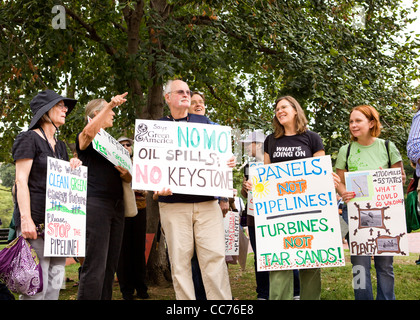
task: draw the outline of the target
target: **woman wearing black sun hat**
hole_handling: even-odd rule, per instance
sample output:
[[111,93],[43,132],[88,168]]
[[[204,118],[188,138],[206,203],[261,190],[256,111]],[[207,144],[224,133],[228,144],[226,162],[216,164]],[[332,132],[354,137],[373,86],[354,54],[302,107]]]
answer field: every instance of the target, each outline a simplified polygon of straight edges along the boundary
[[[27,131],[21,132],[16,138],[13,145],[12,152],[16,167],[16,191],[17,205],[14,212],[14,219],[18,233],[28,240],[37,253],[43,272],[43,291],[31,296],[22,295],[20,299],[49,300],[57,300],[64,275],[65,258],[59,257],[44,257],[44,239],[39,234],[45,222],[45,208],[47,165],[47,157],[52,157],[63,160],[69,161],[68,155],[65,143],[56,139],[55,135],[59,127],[65,123],[65,118],[74,107],[77,100],[66,98],[51,90],[46,90],[37,94],[30,103],[33,116]],[[70,162],[70,167],[75,168],[81,165],[81,161],[74,157]]]

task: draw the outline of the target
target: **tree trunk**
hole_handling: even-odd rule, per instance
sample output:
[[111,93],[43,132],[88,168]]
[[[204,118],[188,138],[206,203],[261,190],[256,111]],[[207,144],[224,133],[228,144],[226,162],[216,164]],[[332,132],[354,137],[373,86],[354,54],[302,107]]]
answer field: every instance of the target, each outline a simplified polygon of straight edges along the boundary
[[[149,284],[162,285],[167,285],[172,281],[164,234],[160,232],[160,219],[158,203],[152,199],[153,192],[149,192],[147,199],[147,233],[155,233],[155,235],[150,254],[147,267],[147,276]],[[142,111],[142,119],[160,119],[163,115],[163,109],[164,105],[162,79],[158,74],[154,61],[149,67],[149,77],[152,81],[152,85],[148,89],[147,105]],[[152,0],[150,4],[152,8],[156,10],[163,20],[167,18],[173,7],[168,5],[166,0]],[[156,57],[157,55],[156,49],[162,49],[162,44],[158,35],[153,34],[152,29],[149,25],[149,36],[154,39],[150,48],[150,54]]]
[[155,235],[148,260],[147,267],[147,283],[160,286],[165,286],[172,282],[171,277],[169,262],[167,255],[165,239],[164,234],[160,232],[160,220],[158,203],[152,199],[153,192],[148,192],[147,199],[147,220],[146,233],[152,233]]

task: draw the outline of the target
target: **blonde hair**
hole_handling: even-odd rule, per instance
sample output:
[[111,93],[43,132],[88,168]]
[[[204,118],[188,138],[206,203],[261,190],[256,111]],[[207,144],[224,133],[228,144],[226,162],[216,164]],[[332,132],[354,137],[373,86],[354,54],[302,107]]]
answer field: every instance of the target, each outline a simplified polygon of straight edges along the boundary
[[[360,105],[355,107],[351,110],[350,114],[350,116],[353,111],[358,111],[362,113],[369,121],[373,121],[373,126],[370,130],[370,135],[373,137],[379,137],[379,136],[381,132],[381,128],[380,117],[378,111],[373,107],[369,105]],[[357,141],[357,138],[353,136],[350,131],[351,139],[353,141]]]
[[[295,120],[296,124],[296,128],[297,134],[301,134],[307,131],[307,127],[308,121],[303,110],[298,101],[294,98],[290,96],[284,96],[277,99],[274,105],[274,109],[276,109],[278,103],[283,100],[287,100],[296,111],[297,112]],[[275,114],[273,118],[274,133],[274,137],[277,138],[283,137],[285,133],[284,126],[280,124],[279,120],[277,118]]]
[[93,118],[94,118],[95,115],[95,111],[100,111],[105,106],[106,100],[104,99],[93,99],[95,100],[91,100],[86,106],[85,113],[86,117],[86,121],[88,117]]

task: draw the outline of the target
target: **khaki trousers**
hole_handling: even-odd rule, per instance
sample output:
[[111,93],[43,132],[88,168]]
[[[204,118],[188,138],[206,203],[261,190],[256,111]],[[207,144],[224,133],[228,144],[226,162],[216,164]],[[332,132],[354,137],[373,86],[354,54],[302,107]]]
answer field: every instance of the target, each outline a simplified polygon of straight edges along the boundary
[[[292,300],[294,288],[293,281],[293,270],[279,270],[277,271],[270,271],[270,289],[269,300]],[[312,268],[310,269],[299,269],[300,287],[300,300],[320,300],[321,292],[321,272],[320,268]]]
[[194,251],[194,245],[196,250],[206,294],[208,300],[231,300],[232,297],[227,266],[225,262],[225,250],[223,216],[220,208],[216,200],[196,203],[159,203],[161,222],[163,232],[166,238],[173,282],[177,300],[191,300],[195,299],[194,287],[192,277],[191,261]]

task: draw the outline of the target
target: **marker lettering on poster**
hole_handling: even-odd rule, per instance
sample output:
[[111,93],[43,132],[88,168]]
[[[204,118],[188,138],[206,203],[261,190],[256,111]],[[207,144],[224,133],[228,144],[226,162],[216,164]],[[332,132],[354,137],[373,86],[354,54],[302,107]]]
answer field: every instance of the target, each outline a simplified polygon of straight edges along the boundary
[[228,211],[224,218],[225,240],[225,254],[235,256],[239,255],[239,216],[238,212]]
[[256,229],[258,261],[258,271],[341,266],[345,265],[336,197],[332,173],[331,161],[329,156],[323,156],[258,166],[250,170],[253,178],[253,196],[255,212],[254,216]]
[[48,157],[47,167],[45,227],[45,238],[44,255],[48,257],[67,256],[84,256],[85,252],[86,196],[87,192],[87,168],[83,166],[71,170],[69,162]]
[[345,180],[347,191],[352,191],[357,195],[348,203],[349,229],[349,247],[351,255],[364,255],[368,256],[377,255],[408,255],[408,249],[407,228],[405,220],[405,214],[404,193],[402,185],[402,178],[401,169],[393,168],[388,169],[352,172],[345,173]]
[[227,167],[227,162],[231,155],[230,127],[228,127],[196,123],[176,122],[168,122],[145,120],[137,120],[134,151],[134,163],[133,188],[138,188],[159,191],[163,188],[169,188],[174,193],[178,193],[217,196],[233,196],[233,178],[232,169]]
[[[116,166],[120,166],[132,173],[132,164],[129,152],[114,138],[108,133],[103,129],[101,128],[92,141],[92,145],[95,150],[114,165]],[[89,117],[87,121],[92,121]]]

